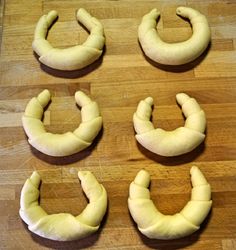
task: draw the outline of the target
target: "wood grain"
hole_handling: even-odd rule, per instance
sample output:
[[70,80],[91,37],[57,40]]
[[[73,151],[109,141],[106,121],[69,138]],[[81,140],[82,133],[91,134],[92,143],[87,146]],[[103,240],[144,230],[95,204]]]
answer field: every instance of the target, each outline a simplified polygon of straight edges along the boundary
[[[228,250],[236,249],[236,27],[236,2],[232,0],[215,1],[211,0],[143,1],[109,1],[21,0],[1,0],[0,13],[0,141],[0,249],[163,249],[167,250],[180,249],[203,250],[201,249]],[[30,233],[18,214],[21,188],[26,179],[34,169],[38,170],[43,180],[41,187],[41,205],[48,213],[69,212],[75,215],[81,212],[87,202],[77,177],[77,170],[91,170],[107,190],[109,198],[109,207],[100,229],[96,234],[80,241],[62,243],[44,239]],[[151,240],[140,234],[127,209],[128,186],[138,171],[143,168],[149,171],[152,177],[151,194],[154,201],[162,212],[172,214],[180,210],[190,197],[189,170],[193,164],[201,168],[212,187],[213,209],[198,231],[189,237],[171,241]],[[104,121],[103,129],[91,147],[73,156],[61,158],[53,158],[40,153],[29,145],[21,124],[21,118],[27,102],[46,87],[53,93],[52,101],[45,113],[44,122],[48,131],[61,133],[76,128],[80,120],[80,112],[75,104],[73,94],[80,89],[93,97],[99,104]],[[140,99],[151,95],[154,99],[153,121],[155,125],[168,130],[181,126],[184,122],[180,110],[175,101],[175,95],[179,92],[185,92],[197,99],[207,115],[207,136],[205,142],[193,151],[186,155],[170,158],[154,155],[135,142],[132,116]],[[60,72],[40,64],[31,47],[35,25],[40,16],[55,8],[59,13],[59,18],[49,33],[48,39],[55,46],[64,47],[83,42],[88,35],[75,20],[75,10],[82,6],[100,19],[104,26],[106,37],[106,47],[102,58],[88,67],[79,71],[67,72]],[[156,7],[161,10],[162,16],[157,27],[162,38],[169,42],[181,41],[191,36],[190,24],[175,15],[175,8],[180,5],[187,5],[197,9],[207,16],[212,32],[212,41],[207,51],[196,60],[186,65],[175,67],[156,65],[144,56],[137,40],[137,28],[143,15],[152,8]]]

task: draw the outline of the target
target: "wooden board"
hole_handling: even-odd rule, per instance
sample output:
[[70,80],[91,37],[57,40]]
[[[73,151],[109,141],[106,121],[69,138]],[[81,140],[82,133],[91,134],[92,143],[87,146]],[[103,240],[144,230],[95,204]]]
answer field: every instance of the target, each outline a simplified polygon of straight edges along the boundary
[[[0,249],[166,249],[199,249],[229,250],[236,249],[236,15],[236,1],[191,0],[169,1],[109,1],[21,0],[1,0],[0,30],[1,38],[0,83]],[[109,208],[99,231],[93,235],[80,241],[62,243],[47,240],[30,233],[18,215],[20,194],[23,183],[33,170],[38,170],[43,180],[41,187],[41,205],[48,213],[67,212],[75,215],[81,212],[87,201],[82,192],[77,176],[77,170],[91,170],[107,190],[109,198]],[[127,209],[128,187],[138,171],[143,168],[150,172],[152,179],[151,192],[152,198],[162,213],[173,214],[180,210],[189,199],[191,190],[189,172],[192,165],[199,166],[212,186],[213,209],[198,231],[189,237],[171,241],[151,240],[140,234]],[[103,129],[92,146],[78,154],[60,159],[47,156],[30,147],[21,124],[21,118],[27,102],[46,87],[53,93],[52,102],[45,113],[46,128],[52,132],[62,132],[75,129],[80,121],[80,112],[74,102],[74,92],[80,89],[84,91],[99,103],[104,121]],[[207,114],[207,134],[205,142],[189,154],[172,158],[160,157],[149,152],[135,142],[132,116],[140,99],[151,95],[154,99],[153,121],[155,125],[168,130],[181,126],[184,122],[180,110],[175,101],[175,95],[179,92],[185,92],[196,98]],[[156,66],[147,61],[142,52],[137,39],[137,28],[142,16],[151,9],[155,7],[161,10],[162,16],[158,24],[158,29],[163,39],[170,42],[182,41],[191,36],[190,24],[175,15],[175,8],[180,5],[194,7],[207,16],[212,30],[212,44],[205,53],[194,62],[178,67]],[[83,42],[88,35],[75,20],[75,9],[83,7],[100,19],[104,26],[106,37],[106,47],[102,58],[87,68],[69,73],[61,72],[49,68],[39,63],[31,48],[35,26],[39,16],[55,8],[59,13],[59,19],[50,31],[48,39],[55,46],[64,47]]]

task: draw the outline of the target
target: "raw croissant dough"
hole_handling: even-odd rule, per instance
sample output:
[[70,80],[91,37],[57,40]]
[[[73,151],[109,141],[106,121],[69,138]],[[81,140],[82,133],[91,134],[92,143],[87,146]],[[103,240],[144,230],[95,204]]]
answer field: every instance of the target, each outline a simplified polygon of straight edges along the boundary
[[45,106],[48,104],[51,98],[49,90],[44,90],[36,97],[32,98],[29,102],[26,107],[25,112],[22,118],[23,126],[26,133],[29,138],[28,140],[31,145],[38,150],[48,155],[53,156],[67,156],[78,152],[86,148],[92,144],[93,140],[99,132],[102,126],[102,118],[100,114],[99,108],[96,102],[92,101],[86,94],[81,91],[77,91],[75,94],[75,99],[77,104],[82,107],[81,110],[81,118],[82,122],[77,129],[74,130],[74,132],[67,132],[63,134],[54,134],[50,133],[45,130],[43,122],[41,121],[44,111]]
[[211,188],[201,171],[195,166],[193,166],[190,171],[191,177],[192,187],[191,199],[180,212],[173,215],[165,215],[159,212],[150,198],[150,192],[148,188],[150,181],[150,176],[148,172],[142,169],[137,175],[135,179],[130,185],[128,204],[129,210],[140,231],[149,238],[158,239],[177,239],[191,234],[200,228],[200,225],[206,217],[210,210],[212,205],[211,196]]
[[87,39],[82,45],[78,45],[71,47],[63,49],[55,48],[46,40],[47,33],[49,28],[53,23],[56,19],[58,15],[55,10],[50,11],[47,15],[43,15],[39,20],[36,27],[34,36],[34,40],[32,46],[34,51],[40,56],[39,59],[42,63],[52,68],[62,70],[74,70],[83,68],[97,60],[101,56],[103,47],[105,42],[104,32],[103,27],[100,21],[94,17],[92,17],[85,9],[81,8],[77,12],[76,16],[78,21],[82,23],[90,32],[90,34]]
[[94,175],[88,171],[82,171],[78,172],[78,176],[81,182],[82,187],[89,201],[89,203],[79,216],[74,216],[68,213],[61,213],[48,215],[40,205],[38,201],[39,197],[39,185],[41,180],[39,174],[35,171],[25,183],[21,192],[20,205],[20,216],[24,222],[28,225],[29,230],[38,235],[49,239],[61,241],[68,241],[83,238],[97,231],[105,213],[107,208],[107,194],[103,185],[99,184]]
[[156,27],[157,18],[160,16],[160,12],[154,9],[144,16],[138,30],[138,35],[140,43],[145,54],[154,61],[162,64],[173,65],[178,65],[187,63],[195,59],[200,56],[207,47],[210,41],[211,35],[210,29],[207,21],[206,17],[196,10],[188,7],[178,7],[176,11],[177,15],[179,15],[190,20],[192,26],[193,32],[192,36],[187,40],[183,42],[173,43],[169,43],[162,41],[157,32]]
[[204,132],[206,125],[206,120],[204,111],[200,107],[196,100],[183,93],[176,94],[177,101],[182,108],[183,114],[185,115],[186,119],[184,127],[180,127],[172,131],[166,131],[159,128],[155,129],[150,119],[152,112],[153,99],[149,97],[139,102],[136,112],[133,117],[134,126],[136,133],[137,133],[135,137],[140,144],[149,150],[157,154],[164,156],[175,156],[183,154],[191,151],[195,148],[204,140],[205,136]]

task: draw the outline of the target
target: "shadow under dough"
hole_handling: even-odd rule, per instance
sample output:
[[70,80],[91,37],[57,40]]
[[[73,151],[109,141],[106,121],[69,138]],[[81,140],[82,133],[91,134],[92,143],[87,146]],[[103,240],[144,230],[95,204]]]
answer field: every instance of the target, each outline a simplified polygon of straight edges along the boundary
[[198,241],[200,236],[206,229],[208,224],[212,217],[212,209],[200,226],[199,230],[188,236],[177,239],[169,240],[151,239],[149,238],[144,235],[138,230],[137,225],[132,218],[133,217],[129,214],[132,225],[136,232],[139,236],[143,244],[147,246],[147,247],[151,249],[166,250],[173,250],[182,249],[188,246],[190,246],[194,244]]
[[40,68],[46,73],[50,75],[54,76],[58,78],[62,78],[73,79],[80,78],[89,74],[100,67],[102,63],[104,54],[105,54],[106,48],[105,46],[104,46],[102,55],[94,62],[91,64],[81,69],[69,71],[54,69],[46,65],[45,65],[39,61],[39,56],[34,51],[34,56],[40,65]]
[[139,45],[142,51],[143,55],[148,62],[153,66],[167,72],[179,73],[189,71],[193,69],[203,61],[209,52],[211,47],[211,42],[210,42],[204,52],[198,57],[194,60],[185,64],[179,65],[169,65],[161,64],[157,62],[154,61],[147,56],[145,54],[139,42]]
[[155,154],[144,147],[136,141],[138,149],[139,149],[141,153],[151,160],[166,166],[173,166],[185,164],[193,161],[200,155],[205,151],[205,144],[204,142],[202,143],[196,148],[190,152],[177,156],[167,157]]
[[[103,229],[105,226],[107,222],[109,207],[109,201],[108,199],[107,209],[105,214],[101,222],[98,230],[94,233],[89,236],[82,239],[71,241],[57,241],[44,238],[37,235],[33,233],[31,233],[31,237],[35,243],[36,242],[40,245],[48,248],[57,249],[72,249],[70,250],[77,249],[75,250],[80,249],[91,248],[98,240],[101,234]],[[27,226],[24,222],[24,226],[27,227]],[[86,195],[85,198],[87,199]]]
[[89,156],[102,138],[103,134],[103,126],[90,146],[79,152],[72,155],[65,156],[61,157],[50,156],[43,153],[39,151],[32,146],[30,144],[30,148],[33,155],[41,160],[50,164],[57,165],[55,166],[67,165],[78,162],[84,159]]
[[[169,65],[161,64],[157,62],[154,61],[145,55],[145,54],[140,43],[139,41],[139,45],[142,51],[143,55],[148,62],[155,67],[167,72],[172,72],[179,73],[188,71],[194,68],[202,62],[207,55],[211,47],[211,41],[210,41],[207,47],[199,57],[198,57],[194,60],[185,64],[179,65]],[[189,23],[191,28],[193,28],[189,19],[181,16],[177,14],[180,18]],[[157,20],[157,24],[158,23],[160,16],[159,16]]]

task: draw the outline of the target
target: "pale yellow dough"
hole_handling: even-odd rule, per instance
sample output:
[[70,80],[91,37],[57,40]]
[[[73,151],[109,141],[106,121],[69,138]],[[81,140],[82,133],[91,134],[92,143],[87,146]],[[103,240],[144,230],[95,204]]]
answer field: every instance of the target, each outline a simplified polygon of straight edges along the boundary
[[212,206],[211,195],[211,187],[200,170],[195,165],[190,170],[192,186],[193,186],[192,190],[191,199],[180,212],[173,215],[165,215],[158,211],[150,197],[150,192],[148,188],[150,181],[150,176],[148,172],[142,169],[137,175],[135,179],[130,185],[128,203],[129,210],[140,231],[149,238],[158,239],[175,239],[187,236],[193,233],[199,229],[201,224],[208,214]]
[[152,10],[142,18],[142,21],[138,29],[138,35],[141,46],[145,54],[154,61],[155,61],[161,64],[172,65],[179,65],[187,63],[192,61],[201,55],[207,47],[209,43],[211,38],[211,34],[208,22],[205,16],[196,10],[188,7],[178,7],[176,10],[177,15],[179,15],[190,20],[192,27],[193,33],[191,37],[187,40],[182,42],[174,43],[169,43],[165,42],[160,38],[156,29],[157,21],[158,17],[160,16],[160,12],[156,9]]
[[191,151],[204,141],[205,136],[204,132],[206,127],[206,119],[205,114],[195,99],[190,97],[184,93],[178,93],[176,97],[178,104],[182,107],[182,111],[186,119],[184,127],[180,127],[172,131],[166,131],[160,128],[154,128],[153,124],[150,119],[152,112],[153,99],[151,97],[147,97],[146,99],[139,102],[136,112],[134,113],[133,120],[135,130],[137,134],[135,136],[137,140],[142,146],[156,154],[164,156],[176,156],[187,153]]
[[45,130],[43,122],[41,120],[44,113],[44,108],[49,102],[51,98],[50,92],[47,90],[43,90],[37,97],[33,97],[29,102],[26,107],[25,112],[22,118],[23,127],[26,133],[29,138],[28,140],[31,145],[35,148],[41,152],[51,156],[67,156],[79,152],[84,149],[91,145],[94,139],[97,135],[101,129],[102,125],[102,118],[100,114],[99,108],[97,103],[91,100],[86,94],[81,91],[77,91],[75,94],[75,98],[76,102],[81,108],[81,119],[82,121],[78,128],[71,132],[67,132],[63,134],[56,134],[50,133]]
[[55,48],[46,40],[48,30],[53,23],[56,19],[58,15],[54,9],[47,14],[42,16],[37,23],[34,35],[34,40],[32,45],[33,49],[39,56],[39,60],[44,64],[52,68],[62,70],[75,70],[83,68],[87,66],[97,60],[102,54],[105,41],[104,31],[103,26],[99,20],[91,16],[85,9],[81,8],[77,11],[76,18],[80,22],[89,30],[90,34],[87,39],[83,44],[63,49]]
[[61,213],[48,215],[45,211],[39,204],[38,200],[40,195],[39,186],[41,179],[39,174],[35,171],[30,178],[26,180],[21,192],[20,205],[20,209],[19,214],[22,219],[28,226],[29,230],[38,235],[52,240],[65,241],[77,240],[85,237],[97,231],[99,227],[107,208],[107,194],[105,189],[102,184],[99,184],[94,175],[89,171],[82,171],[78,172],[78,176],[81,182],[82,188],[86,195],[89,201],[89,203],[79,216],[74,216],[68,213]]

